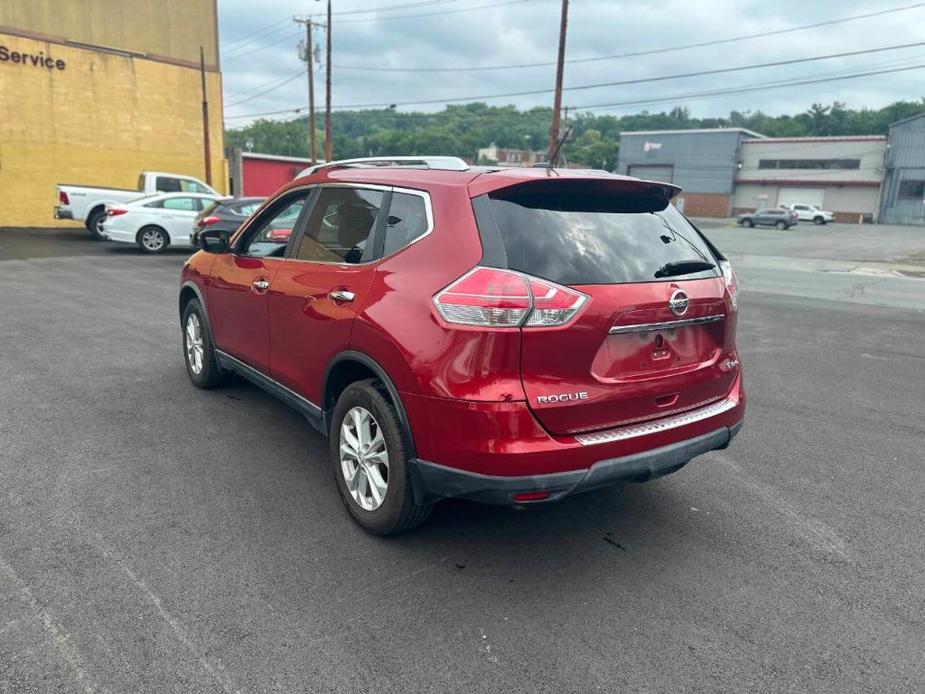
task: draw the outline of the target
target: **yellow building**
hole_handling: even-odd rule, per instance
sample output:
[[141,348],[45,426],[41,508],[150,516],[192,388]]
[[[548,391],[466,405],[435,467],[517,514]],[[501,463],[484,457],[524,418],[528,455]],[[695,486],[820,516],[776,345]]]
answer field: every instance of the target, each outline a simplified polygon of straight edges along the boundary
[[209,111],[212,186],[223,193],[227,187],[223,150],[221,74],[219,68],[216,0],[0,0],[0,226],[51,226],[64,223],[53,220],[56,182],[134,188],[142,169],[189,175],[206,180],[200,63],[200,46],[204,53],[206,88]]

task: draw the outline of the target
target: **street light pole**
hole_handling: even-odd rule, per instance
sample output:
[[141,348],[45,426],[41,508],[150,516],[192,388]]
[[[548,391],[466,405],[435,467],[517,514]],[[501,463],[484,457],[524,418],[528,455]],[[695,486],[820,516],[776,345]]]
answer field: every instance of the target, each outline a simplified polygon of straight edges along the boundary
[[549,166],[554,167],[556,163],[553,159],[556,155],[559,147],[560,116],[561,106],[566,40],[568,9],[568,0],[562,0],[560,31],[557,64],[555,92],[549,150]]

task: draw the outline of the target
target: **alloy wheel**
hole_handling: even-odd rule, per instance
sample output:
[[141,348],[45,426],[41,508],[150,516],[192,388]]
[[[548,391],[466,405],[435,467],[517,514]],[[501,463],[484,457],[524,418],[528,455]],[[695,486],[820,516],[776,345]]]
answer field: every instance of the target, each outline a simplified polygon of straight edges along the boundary
[[196,313],[190,313],[187,320],[185,332],[185,344],[187,361],[193,374],[198,376],[202,372],[204,361],[204,352],[202,326],[199,318]]
[[165,246],[165,240],[162,233],[156,230],[150,229],[143,233],[141,238],[142,244],[146,250],[154,252],[160,251]]
[[389,458],[382,430],[374,416],[367,409],[357,406],[347,412],[341,424],[339,445],[341,469],[349,493],[356,503],[365,510],[374,511],[382,505],[388,491],[389,471]]

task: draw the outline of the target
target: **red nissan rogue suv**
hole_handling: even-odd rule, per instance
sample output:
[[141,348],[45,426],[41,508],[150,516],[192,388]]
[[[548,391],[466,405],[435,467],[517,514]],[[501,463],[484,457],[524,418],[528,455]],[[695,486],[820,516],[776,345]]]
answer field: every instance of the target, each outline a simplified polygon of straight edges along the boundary
[[354,519],[369,532],[389,535],[418,525],[439,498],[458,497],[496,504],[536,504],[621,481],[643,481],[676,471],[697,455],[727,446],[743,424],[745,399],[736,344],[737,284],[728,260],[669,202],[680,190],[674,185],[590,171],[474,168],[451,156],[340,161],[311,168],[268,201],[235,233],[205,229],[199,236],[200,249],[184,266],[179,300],[186,365],[191,381],[200,388],[218,387],[234,371],[301,411],[330,441],[331,463],[341,498]]

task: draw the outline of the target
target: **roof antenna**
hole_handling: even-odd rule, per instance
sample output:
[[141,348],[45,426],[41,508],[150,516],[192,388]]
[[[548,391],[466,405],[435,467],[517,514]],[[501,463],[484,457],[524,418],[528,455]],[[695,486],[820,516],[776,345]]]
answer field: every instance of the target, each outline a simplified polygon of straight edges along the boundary
[[560,150],[571,134],[573,129],[570,125],[557,143],[555,148],[551,154],[549,161],[547,164],[547,169],[551,171],[554,168],[557,161]]

